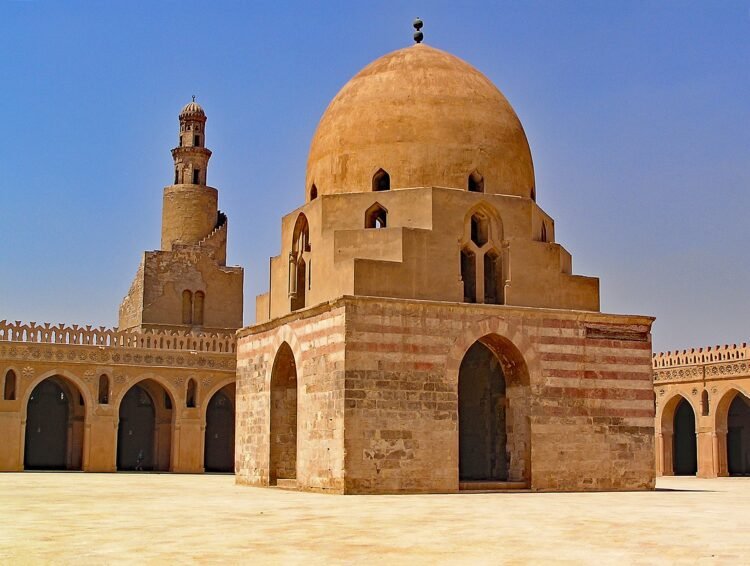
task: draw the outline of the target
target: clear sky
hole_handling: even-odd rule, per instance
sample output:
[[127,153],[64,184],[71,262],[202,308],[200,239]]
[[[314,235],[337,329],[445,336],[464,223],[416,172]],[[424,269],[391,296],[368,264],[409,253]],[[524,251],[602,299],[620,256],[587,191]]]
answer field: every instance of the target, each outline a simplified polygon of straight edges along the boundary
[[601,277],[602,311],[656,315],[654,346],[657,350],[744,341],[750,338],[750,264],[748,260],[750,193],[750,1],[672,2],[537,1],[529,2],[406,1],[352,2],[53,2],[0,0],[0,218],[0,319],[116,325],[118,305],[128,289],[144,250],[159,248],[162,187],[172,182],[171,150],[177,139],[179,109],[195,94],[208,115],[207,146],[213,151],[208,182],[220,190],[220,206],[229,216],[229,263],[245,266],[245,322],[254,320],[254,295],[266,291],[268,256],[279,253],[280,217],[303,203],[306,155],[311,136],[328,102],[353,74],[378,56],[410,44],[414,16],[424,19],[425,42],[463,58],[485,73],[506,95],[524,124],[535,162],[538,202],[556,220],[556,239],[572,253],[574,272]]

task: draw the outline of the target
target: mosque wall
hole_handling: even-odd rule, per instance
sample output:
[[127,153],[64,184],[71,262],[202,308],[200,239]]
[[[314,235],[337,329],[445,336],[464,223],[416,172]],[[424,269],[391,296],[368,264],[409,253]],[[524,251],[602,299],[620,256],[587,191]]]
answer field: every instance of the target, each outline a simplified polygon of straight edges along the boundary
[[[744,343],[653,354],[654,385],[656,401],[655,429],[656,433],[656,475],[695,475],[706,478],[750,474],[750,346]],[[685,419],[677,416],[681,406]]]
[[[150,390],[157,405],[157,443],[161,439],[160,459],[164,470],[178,472],[202,472],[207,405],[216,392],[235,382],[235,344],[233,334],[204,334],[185,332],[130,332],[101,328],[40,324],[23,324],[0,321],[0,427],[3,437],[0,447],[0,471],[24,470],[24,445],[28,403],[34,389],[45,380],[56,380],[69,394],[75,415],[71,415],[70,426],[80,428],[80,432],[70,435],[68,451],[79,454],[70,463],[71,468],[94,472],[108,472],[117,470],[117,444],[120,409],[124,395],[137,383]],[[191,403],[191,381],[195,392]]]

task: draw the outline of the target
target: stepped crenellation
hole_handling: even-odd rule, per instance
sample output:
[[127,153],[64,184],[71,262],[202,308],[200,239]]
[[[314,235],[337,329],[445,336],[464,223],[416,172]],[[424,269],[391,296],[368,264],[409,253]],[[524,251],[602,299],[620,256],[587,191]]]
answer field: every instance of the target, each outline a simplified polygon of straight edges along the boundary
[[653,369],[712,363],[719,362],[750,359],[750,348],[746,342],[741,344],[721,345],[654,353],[652,357],[652,365]]

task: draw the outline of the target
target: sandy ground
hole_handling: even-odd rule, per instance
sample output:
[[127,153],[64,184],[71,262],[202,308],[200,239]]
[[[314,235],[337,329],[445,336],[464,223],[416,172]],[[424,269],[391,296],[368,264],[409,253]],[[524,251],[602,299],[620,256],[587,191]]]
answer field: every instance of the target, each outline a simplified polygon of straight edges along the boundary
[[750,564],[750,477],[706,480],[691,478],[660,478],[657,492],[544,494],[525,493],[394,496],[336,496],[234,486],[233,476],[217,475],[25,473],[0,475],[0,564],[72,563],[101,564],[138,561],[148,563],[222,563],[315,564],[375,562],[382,563],[469,563],[473,564],[584,563],[594,564],[707,563]]

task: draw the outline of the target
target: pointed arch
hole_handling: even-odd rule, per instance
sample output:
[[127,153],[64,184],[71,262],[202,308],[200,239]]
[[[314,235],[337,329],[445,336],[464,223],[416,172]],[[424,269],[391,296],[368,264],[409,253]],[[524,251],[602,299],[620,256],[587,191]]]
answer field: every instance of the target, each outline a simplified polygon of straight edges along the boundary
[[182,324],[192,324],[193,309],[192,302],[192,291],[185,289],[182,293]]
[[384,228],[387,226],[387,216],[388,212],[387,209],[380,204],[376,202],[366,210],[364,225],[365,229]]
[[467,241],[471,239],[471,218],[486,218],[488,231],[487,238],[499,242],[504,239],[504,234],[502,218],[497,210],[493,206],[486,202],[482,201],[471,207],[464,216],[464,227],[463,241]]
[[309,199],[310,201],[315,200],[318,196],[318,190],[315,184],[316,183],[313,183],[310,188],[309,193]]
[[189,378],[187,382],[186,389],[186,400],[185,404],[187,408],[195,408],[197,401],[197,389],[196,382],[194,378]]
[[391,187],[391,183],[390,176],[385,170],[381,168],[373,175],[372,180],[372,191],[388,191]]
[[109,378],[106,374],[102,374],[99,378],[98,389],[98,401],[100,405],[105,405],[109,404],[110,391],[110,387]]
[[297,418],[298,388],[297,367],[292,348],[285,340],[277,350],[271,372],[270,389],[270,439],[269,462],[269,483],[275,486],[280,479],[296,479],[297,447]]
[[15,400],[16,398],[17,379],[16,374],[13,369],[9,369],[6,373],[4,378],[3,395],[3,400]]
[[204,323],[204,313],[205,293],[202,291],[196,291],[193,298],[193,306],[192,323],[195,325],[202,326]]

